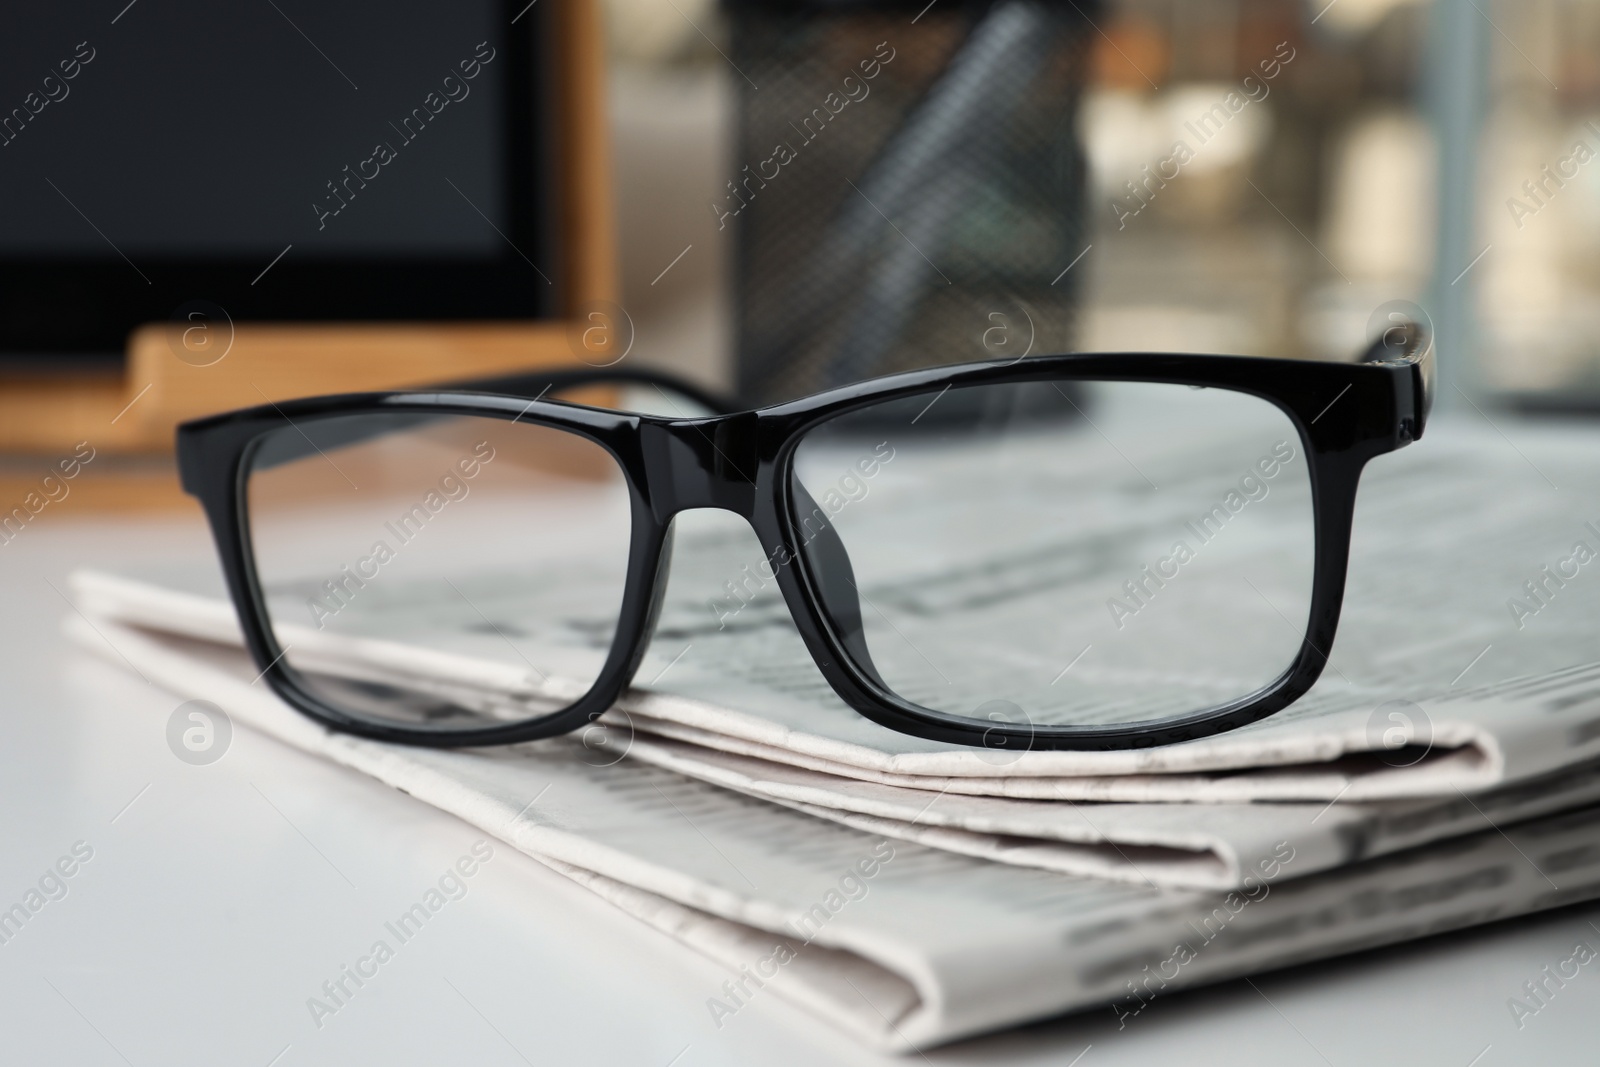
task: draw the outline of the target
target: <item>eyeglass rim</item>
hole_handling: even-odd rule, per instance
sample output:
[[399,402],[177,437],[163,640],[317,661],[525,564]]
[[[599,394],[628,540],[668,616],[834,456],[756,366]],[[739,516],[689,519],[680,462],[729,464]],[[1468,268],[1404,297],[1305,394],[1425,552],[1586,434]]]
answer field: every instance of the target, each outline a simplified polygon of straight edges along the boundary
[[[298,710],[329,727],[376,739],[440,747],[516,743],[568,732],[603,714],[627,687],[649,644],[659,600],[671,521],[679,511],[702,505],[735,511],[750,521],[770,558],[781,547],[798,565],[777,568],[780,589],[811,655],[835,692],[860,714],[898,732],[963,745],[1024,750],[1103,750],[1158,746],[1208,736],[1259,720],[1289,705],[1316,682],[1331,650],[1342,603],[1356,490],[1364,463],[1421,437],[1431,403],[1431,354],[1414,338],[1399,357],[1342,363],[1180,353],[1072,353],[904,372],[768,407],[740,411],[667,374],[618,368],[536,372],[493,380],[494,392],[462,388],[386,391],[289,400],[189,421],[176,432],[180,478],[207,514],[248,649],[272,690]],[[1038,381],[1132,381],[1220,387],[1257,396],[1284,411],[1300,435],[1310,472],[1316,545],[1309,618],[1298,655],[1277,679],[1246,697],[1182,716],[1112,726],[988,724],[921,707],[898,697],[862,670],[829,619],[816,577],[797,545],[790,491],[795,450],[809,429],[858,408],[953,387]],[[605,665],[584,697],[560,711],[539,718],[462,730],[431,730],[358,718],[306,691],[273,634],[249,542],[246,491],[250,450],[265,434],[289,422],[367,412],[416,412],[514,419],[576,433],[605,448],[617,461],[629,488],[633,525],[622,611]],[[542,397],[548,388],[633,381],[664,386],[723,411],[705,418],[677,419],[601,409]],[[700,452],[696,472],[704,482],[697,497],[682,458],[663,445],[669,440],[712,445]],[[735,452],[748,468],[732,478],[726,463]]]

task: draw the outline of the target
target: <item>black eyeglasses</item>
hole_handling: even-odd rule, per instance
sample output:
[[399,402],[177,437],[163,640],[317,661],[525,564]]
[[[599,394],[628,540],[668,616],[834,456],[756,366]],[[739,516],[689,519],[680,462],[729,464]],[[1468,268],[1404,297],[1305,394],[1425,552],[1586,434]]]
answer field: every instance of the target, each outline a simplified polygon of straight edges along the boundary
[[[663,607],[675,515],[699,507],[735,512],[752,525],[763,553],[752,560],[708,541],[682,546],[700,577],[726,575],[709,603],[675,608],[674,628],[742,640],[760,656],[758,593],[774,583],[825,680],[848,705],[888,728],[940,741],[1009,749],[1113,749],[1174,743],[1234,728],[1279,711],[1309,689],[1325,665],[1340,612],[1358,476],[1367,460],[1420,438],[1431,402],[1431,366],[1417,328],[1392,329],[1356,364],[1177,354],[1068,354],[901,373],[756,411],[732,411],[711,395],[662,374],[614,369],[538,373],[436,390],[301,399],[188,422],[177,431],[182,482],[207,513],[251,656],[279,696],[322,724],[369,737],[436,746],[506,744],[566,733],[604,713],[636,676]],[[705,416],[643,414],[554,399],[633,389]]]

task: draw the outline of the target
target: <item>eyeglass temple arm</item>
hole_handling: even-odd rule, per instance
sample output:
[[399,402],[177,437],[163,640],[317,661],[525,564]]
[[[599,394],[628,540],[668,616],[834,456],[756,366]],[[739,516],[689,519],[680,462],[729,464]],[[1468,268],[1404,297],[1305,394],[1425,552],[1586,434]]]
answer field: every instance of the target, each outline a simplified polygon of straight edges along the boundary
[[1401,401],[1403,409],[1399,413],[1398,444],[1421,439],[1433,404],[1435,381],[1431,341],[1423,327],[1413,320],[1400,320],[1384,330],[1361,355],[1359,362],[1408,368],[1410,382],[1409,392]]
[[[498,393],[537,399],[574,388],[612,384],[640,384],[656,386],[672,404],[673,396],[700,405],[715,414],[727,414],[739,409],[735,403],[670,374],[645,369],[585,368],[540,371],[473,379],[427,387],[433,389]],[[380,426],[355,426],[332,421],[315,431],[317,440],[302,436],[302,441],[279,441],[270,455],[261,454],[255,458],[252,469],[261,470],[283,465],[325,448],[348,446],[397,432],[418,422],[425,422],[440,416],[420,414],[401,419],[403,425],[394,424],[394,416]]]
[[711,392],[670,373],[642,368],[584,368],[533,371],[448,383],[438,388],[499,393],[536,399],[587,386],[626,384],[653,386],[664,393],[669,401],[687,400],[715,414],[728,414],[741,409],[734,399]]
[[1384,330],[1359,356],[1357,362],[1364,363],[1389,361],[1397,359],[1416,359],[1426,340],[1426,333],[1422,326],[1412,320],[1402,320]]

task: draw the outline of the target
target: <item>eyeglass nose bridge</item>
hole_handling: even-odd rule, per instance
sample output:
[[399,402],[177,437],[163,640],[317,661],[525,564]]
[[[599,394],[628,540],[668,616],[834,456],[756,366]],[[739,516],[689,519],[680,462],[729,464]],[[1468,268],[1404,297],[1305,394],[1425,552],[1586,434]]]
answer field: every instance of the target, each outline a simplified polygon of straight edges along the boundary
[[757,481],[760,465],[754,412],[698,419],[647,419],[640,426],[640,438],[652,509],[658,519],[664,522],[679,512],[699,508],[727,509],[748,519],[753,515]]

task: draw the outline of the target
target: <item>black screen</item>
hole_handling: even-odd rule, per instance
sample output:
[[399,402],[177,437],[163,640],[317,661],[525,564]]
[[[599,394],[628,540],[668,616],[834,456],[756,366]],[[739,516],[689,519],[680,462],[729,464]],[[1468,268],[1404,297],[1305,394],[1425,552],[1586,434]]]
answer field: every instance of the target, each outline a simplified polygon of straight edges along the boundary
[[222,305],[234,319],[519,318],[543,314],[553,286],[533,174],[540,156],[534,75],[536,10],[490,0],[320,0],[137,0],[105,3],[12,6],[0,25],[0,349],[53,351],[118,347],[133,324],[166,318],[179,306],[199,298]]

